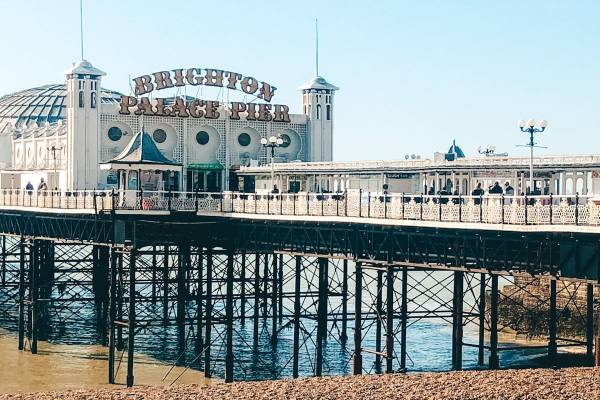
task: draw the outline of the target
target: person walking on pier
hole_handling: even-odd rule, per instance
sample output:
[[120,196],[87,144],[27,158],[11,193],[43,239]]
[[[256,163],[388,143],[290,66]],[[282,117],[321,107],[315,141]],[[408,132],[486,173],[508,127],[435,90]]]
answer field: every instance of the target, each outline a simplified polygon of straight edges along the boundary
[[503,190],[498,181],[496,181],[494,185],[489,189],[489,194],[503,194]]
[[40,180],[40,182],[37,188],[38,191],[44,191],[48,190],[48,187],[43,177]]
[[32,195],[33,190],[34,188],[31,182],[29,180],[25,188],[27,192],[28,195]]
[[475,196],[474,203],[476,204],[480,204],[481,202],[481,201],[480,197],[483,196],[484,192],[485,191],[481,188],[481,184],[482,183],[478,182],[476,187],[477,188],[472,191],[472,196]]

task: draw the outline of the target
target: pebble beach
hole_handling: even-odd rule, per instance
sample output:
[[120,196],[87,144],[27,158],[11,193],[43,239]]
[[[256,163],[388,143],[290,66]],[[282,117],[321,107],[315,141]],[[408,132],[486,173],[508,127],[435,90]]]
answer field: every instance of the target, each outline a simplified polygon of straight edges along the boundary
[[0,399],[28,400],[33,399],[51,400],[64,399],[157,400],[180,399],[222,399],[249,400],[272,399],[335,400],[366,399],[461,399],[567,399],[571,400],[582,399],[589,400],[600,399],[600,368],[565,368],[560,370],[542,369],[533,369],[490,371],[473,371],[438,373],[398,374],[312,378],[289,380],[225,383],[217,382],[200,385],[175,385],[168,387],[139,386],[132,388],[107,388],[77,391],[23,393],[7,395],[0,395]]

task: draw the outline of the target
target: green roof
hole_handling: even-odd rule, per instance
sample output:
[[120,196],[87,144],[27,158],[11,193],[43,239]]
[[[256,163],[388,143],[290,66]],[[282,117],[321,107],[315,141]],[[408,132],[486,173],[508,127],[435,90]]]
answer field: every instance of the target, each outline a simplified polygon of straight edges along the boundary
[[224,169],[223,165],[220,162],[216,161],[217,162],[209,163],[190,163],[186,166],[188,170],[220,170]]

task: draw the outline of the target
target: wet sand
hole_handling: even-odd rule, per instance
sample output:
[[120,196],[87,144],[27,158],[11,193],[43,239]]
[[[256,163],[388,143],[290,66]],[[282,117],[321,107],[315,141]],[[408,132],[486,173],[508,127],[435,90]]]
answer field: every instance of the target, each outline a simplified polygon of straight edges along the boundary
[[243,382],[230,384],[216,383],[209,385],[179,385],[168,387],[140,387],[129,389],[102,389],[87,391],[74,391],[58,393],[37,393],[26,395],[0,396],[0,399],[102,399],[118,400],[133,399],[139,400],[148,399],[156,400],[179,399],[230,399],[243,400],[276,399],[338,400],[365,399],[385,400],[396,399],[443,399],[447,400],[492,399],[516,399],[589,400],[600,399],[600,368],[568,368],[560,370],[536,369],[489,371],[472,371],[462,372],[356,376],[253,382]]
[[[76,345],[60,345],[38,342],[38,355],[33,355],[28,351],[18,351],[17,346],[17,339],[14,335],[0,332],[0,393],[32,392],[45,391],[58,391],[72,389],[90,389],[106,387],[116,388],[116,385],[108,385],[108,375],[107,348],[100,346]],[[163,379],[171,367],[142,355],[136,355],[134,366],[135,385],[169,385],[182,373],[176,384],[209,383],[201,372],[189,369],[184,371],[184,367],[177,367],[172,370],[167,378]],[[117,384],[124,385],[126,378],[127,357],[125,352],[117,376]],[[117,360],[122,355],[118,351]]]

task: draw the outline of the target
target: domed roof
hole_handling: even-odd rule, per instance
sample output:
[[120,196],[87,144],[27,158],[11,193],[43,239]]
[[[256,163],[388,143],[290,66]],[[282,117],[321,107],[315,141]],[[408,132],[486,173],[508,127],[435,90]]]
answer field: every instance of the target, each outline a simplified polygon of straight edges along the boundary
[[[60,120],[66,119],[66,84],[52,84],[33,88],[0,97],[0,134],[5,133],[9,127],[21,127],[30,126],[34,124],[41,126],[47,122],[52,124]],[[102,88],[101,103],[118,103],[122,95],[117,92]]]
[[452,161],[458,158],[465,158],[465,154],[464,153],[460,147],[456,145],[455,140],[453,140],[453,142],[451,146],[446,154],[446,160]]
[[318,76],[317,76],[299,88],[300,90],[313,89],[339,90],[339,88],[327,82],[324,77]]

